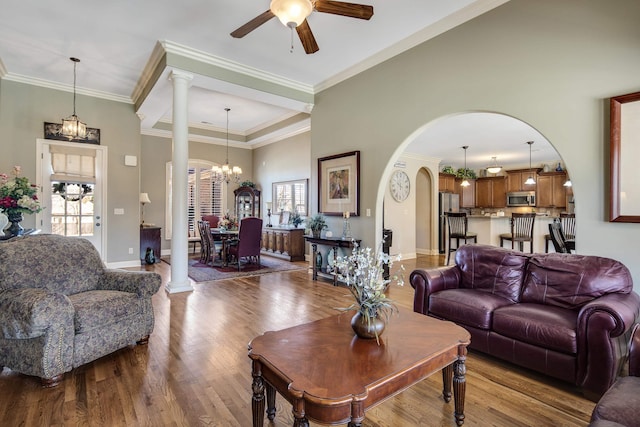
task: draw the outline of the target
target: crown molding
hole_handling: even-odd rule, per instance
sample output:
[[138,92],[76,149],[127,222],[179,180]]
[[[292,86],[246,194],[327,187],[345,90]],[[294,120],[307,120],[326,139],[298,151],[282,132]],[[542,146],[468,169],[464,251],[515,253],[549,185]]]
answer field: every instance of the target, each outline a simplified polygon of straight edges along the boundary
[[[57,90],[67,92],[73,93],[74,89],[73,85],[64,84],[50,81],[48,80],[11,73],[7,73],[2,78],[6,80],[31,85]],[[124,103],[133,104],[132,98],[123,96],[101,91],[81,88],[76,86],[76,93],[82,95]]]

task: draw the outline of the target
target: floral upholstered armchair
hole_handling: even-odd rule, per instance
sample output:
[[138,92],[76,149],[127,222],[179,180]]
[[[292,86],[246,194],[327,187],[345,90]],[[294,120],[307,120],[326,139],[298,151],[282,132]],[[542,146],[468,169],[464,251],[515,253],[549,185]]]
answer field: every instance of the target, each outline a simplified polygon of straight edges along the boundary
[[0,243],[0,365],[23,374],[40,377],[44,386],[56,386],[68,371],[129,345],[146,343],[155,325],[151,297],[160,289],[161,277],[156,273],[106,269],[93,245],[85,239],[50,235],[31,235]]

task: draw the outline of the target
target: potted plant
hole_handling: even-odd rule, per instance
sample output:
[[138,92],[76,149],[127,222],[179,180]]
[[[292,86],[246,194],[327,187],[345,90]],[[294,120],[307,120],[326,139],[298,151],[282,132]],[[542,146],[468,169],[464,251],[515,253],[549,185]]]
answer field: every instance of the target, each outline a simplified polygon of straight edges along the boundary
[[320,212],[311,218],[308,223],[308,228],[311,229],[313,237],[319,238],[322,230],[327,227],[326,220],[324,216]]
[[291,215],[289,219],[289,223],[293,224],[293,225],[296,229],[303,221],[303,220],[300,214],[296,211],[294,211]]
[[[356,312],[351,321],[351,326],[358,337],[368,339],[376,338],[379,344],[379,336],[385,328],[391,314],[398,311],[393,300],[389,299],[385,293],[389,284],[392,280],[384,278],[383,270],[385,265],[391,267],[394,261],[400,261],[400,255],[392,257],[382,251],[382,246],[374,253],[371,248],[361,248],[354,244],[354,248],[349,256],[337,258],[336,266],[339,280],[343,281],[356,301],[348,307],[338,309],[342,311],[354,310]],[[402,275],[392,277],[401,287],[404,283]],[[404,271],[404,265],[399,270]]]

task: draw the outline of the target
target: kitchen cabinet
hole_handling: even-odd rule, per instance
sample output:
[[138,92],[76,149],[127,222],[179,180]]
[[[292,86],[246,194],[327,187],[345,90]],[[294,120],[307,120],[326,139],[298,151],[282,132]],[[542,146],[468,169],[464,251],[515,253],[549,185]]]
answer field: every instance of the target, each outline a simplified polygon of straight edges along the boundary
[[276,257],[290,261],[303,261],[305,253],[304,229],[300,228],[291,228],[265,227],[262,231],[262,244],[261,253]]
[[463,179],[455,178],[455,185],[456,193],[459,194],[460,206],[462,208],[476,208],[476,198],[475,191],[476,185],[475,186],[476,179],[468,179],[470,185],[466,187],[461,186]]
[[539,174],[537,180],[537,192],[536,207],[566,208],[567,204],[567,191],[563,184],[567,181],[566,172],[562,171],[563,172],[544,172]]
[[456,183],[455,185],[456,176],[452,174],[439,173],[439,191],[443,192],[456,193]]
[[530,185],[525,184],[525,182],[528,178],[530,176],[537,180],[537,176],[539,169],[530,169],[514,170],[506,171],[507,177],[507,185],[506,192],[527,191],[536,191],[536,184]]
[[239,221],[246,217],[260,217],[260,191],[252,187],[242,186],[234,191],[235,199],[235,205],[237,220]]
[[483,208],[501,208],[506,207],[506,197],[507,179],[504,177],[501,176],[497,177],[477,178],[476,182],[475,190],[476,202],[476,207]]

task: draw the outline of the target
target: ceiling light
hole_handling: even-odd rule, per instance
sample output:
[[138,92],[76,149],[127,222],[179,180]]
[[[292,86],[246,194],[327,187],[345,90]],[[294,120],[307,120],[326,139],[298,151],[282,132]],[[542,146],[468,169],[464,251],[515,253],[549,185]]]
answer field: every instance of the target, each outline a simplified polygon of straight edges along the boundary
[[468,147],[469,146],[463,146],[464,154],[464,161],[463,180],[460,185],[463,187],[466,187],[470,185],[469,181],[467,179],[467,168],[466,155]]
[[486,169],[487,172],[494,174],[496,174],[501,171],[502,167],[498,165],[497,161],[497,157],[492,157],[492,163]]
[[67,118],[62,120],[62,135],[66,137],[70,140],[77,139],[86,139],[86,124],[80,121],[76,114],[76,65],[81,61],[77,58],[71,57],[70,59],[74,64],[74,72],[73,95],[73,114]]
[[216,182],[220,183],[224,182],[228,184],[230,181],[239,182],[242,171],[240,167],[236,166],[231,167],[229,163],[228,157],[229,141],[229,114],[230,108],[225,108],[227,116],[226,131],[226,158],[225,163],[222,167],[218,166],[213,166],[212,169],[213,174],[213,178]]
[[536,182],[532,174],[532,166],[531,155],[532,145],[535,141],[528,141],[527,143],[529,146],[530,155],[530,159],[529,172],[530,172],[529,176],[525,182],[523,183],[526,185],[532,185],[536,184]]
[[572,187],[572,183],[570,179],[568,178],[563,185],[563,186],[568,187]]
[[282,24],[290,28],[294,28],[298,26],[310,15],[313,10],[313,6],[311,0],[272,0],[270,4],[270,9],[272,13],[278,17]]

